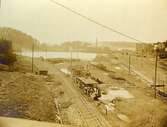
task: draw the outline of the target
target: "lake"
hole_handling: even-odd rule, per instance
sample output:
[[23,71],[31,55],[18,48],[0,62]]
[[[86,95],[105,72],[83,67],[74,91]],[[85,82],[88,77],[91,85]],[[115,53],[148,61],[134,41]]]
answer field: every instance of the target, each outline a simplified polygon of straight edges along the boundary
[[[90,61],[96,58],[96,53],[92,53],[78,52],[71,52],[73,53],[69,52],[34,52],[34,57],[38,57],[49,58],[58,58],[71,59],[71,55],[73,60],[74,59],[86,60]],[[32,52],[25,51],[27,52],[22,52],[21,55],[24,56],[32,57]],[[20,53],[16,53],[19,54],[20,56]]]

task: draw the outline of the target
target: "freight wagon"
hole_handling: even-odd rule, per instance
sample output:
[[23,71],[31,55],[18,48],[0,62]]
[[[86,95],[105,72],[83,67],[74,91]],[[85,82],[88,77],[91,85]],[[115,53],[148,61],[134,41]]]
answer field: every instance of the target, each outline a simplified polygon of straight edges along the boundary
[[84,91],[85,95],[86,93],[87,95],[93,97],[96,101],[100,96],[101,98],[101,91],[99,87],[100,84],[96,81],[90,78],[80,77],[76,77],[75,79],[75,83],[78,84],[79,88],[80,88]]

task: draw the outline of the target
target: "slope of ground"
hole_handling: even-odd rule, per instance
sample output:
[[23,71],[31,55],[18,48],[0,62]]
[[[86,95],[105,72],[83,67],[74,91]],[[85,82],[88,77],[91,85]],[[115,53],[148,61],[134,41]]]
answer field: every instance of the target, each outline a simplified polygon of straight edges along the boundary
[[[27,60],[29,58],[19,58],[17,63],[15,67],[16,67],[16,71],[12,72],[4,71],[0,70],[0,116],[23,118],[34,120],[53,122],[60,122],[59,118],[58,117],[58,111],[56,107],[55,99],[56,95],[59,95],[59,90],[54,87],[61,85],[61,81],[60,83],[59,80],[54,79],[54,81],[52,75],[45,76],[37,75],[30,73],[31,71],[31,62]],[[52,86],[56,89],[52,91],[48,88]],[[34,69],[35,71],[35,66]]]
[[19,49],[31,49],[32,47],[33,42],[36,47],[38,42],[38,41],[31,36],[18,30],[10,28],[4,27],[0,27],[0,37],[3,38],[7,39],[8,40],[12,40],[13,44],[14,50],[19,51],[21,50]]

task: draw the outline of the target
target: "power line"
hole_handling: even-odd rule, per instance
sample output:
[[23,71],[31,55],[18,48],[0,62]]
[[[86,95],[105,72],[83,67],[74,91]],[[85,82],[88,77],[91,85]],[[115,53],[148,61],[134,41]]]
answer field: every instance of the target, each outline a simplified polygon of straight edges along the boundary
[[126,34],[114,29],[113,28],[103,24],[91,18],[89,18],[89,17],[78,12],[73,9],[66,6],[54,0],[50,0],[51,2],[61,7],[62,7],[67,10],[85,19],[93,23],[95,23],[95,24],[100,26],[113,32],[118,34],[127,38],[138,42],[143,42],[131,36]]

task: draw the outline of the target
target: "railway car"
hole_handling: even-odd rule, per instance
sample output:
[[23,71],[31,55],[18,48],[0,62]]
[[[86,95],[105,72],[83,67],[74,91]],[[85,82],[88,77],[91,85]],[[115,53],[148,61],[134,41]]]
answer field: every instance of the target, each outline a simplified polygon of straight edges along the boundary
[[99,97],[101,97],[101,92],[99,86],[98,88],[99,83],[96,81],[90,78],[80,77],[76,77],[75,79],[75,83],[78,84],[79,88],[83,89],[84,93],[87,94],[87,95],[92,97],[93,99],[98,100]]

